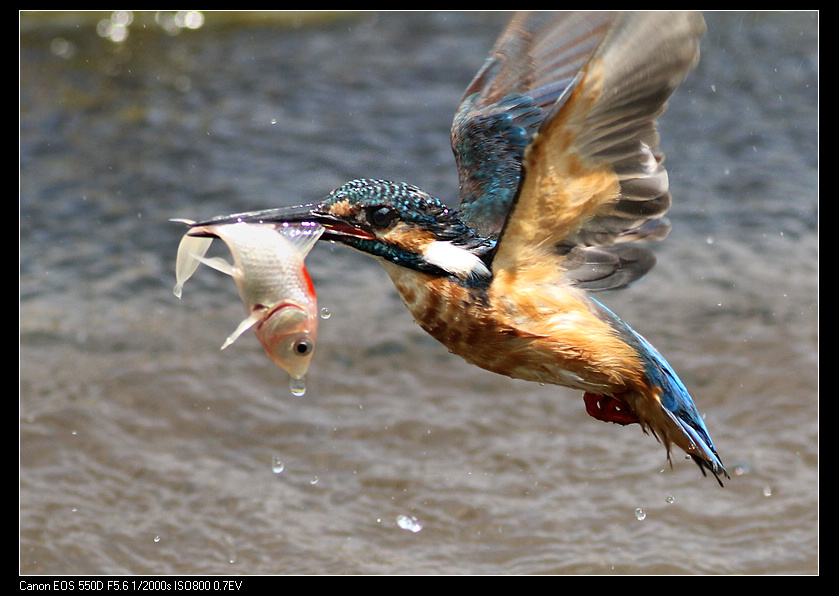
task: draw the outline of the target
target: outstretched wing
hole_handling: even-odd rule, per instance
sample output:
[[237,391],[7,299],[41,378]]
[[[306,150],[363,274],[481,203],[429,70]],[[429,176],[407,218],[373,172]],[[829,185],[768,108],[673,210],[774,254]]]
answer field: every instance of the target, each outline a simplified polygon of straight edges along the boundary
[[544,112],[538,129],[524,150],[518,192],[506,219],[492,268],[514,268],[553,258],[581,286],[592,290],[619,287],[640,277],[654,265],[654,257],[647,249],[626,243],[638,240],[659,240],[667,234],[670,225],[664,217],[670,205],[669,184],[654,120],[663,112],[667,100],[698,60],[700,39],[705,30],[704,20],[699,13],[642,12],[613,15],[595,50],[590,54],[571,82],[562,84],[561,96]]
[[550,111],[598,46],[615,17],[614,13],[596,12],[574,13],[552,12],[515,14],[497,41],[485,63],[466,90],[452,124],[451,140],[459,174],[461,202],[460,213],[466,223],[484,237],[498,237],[518,191],[522,175],[522,162],[526,148]]

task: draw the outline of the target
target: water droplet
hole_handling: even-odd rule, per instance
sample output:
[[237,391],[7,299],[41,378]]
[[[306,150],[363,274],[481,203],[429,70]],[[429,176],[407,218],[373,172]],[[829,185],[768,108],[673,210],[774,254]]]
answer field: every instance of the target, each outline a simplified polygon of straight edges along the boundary
[[643,521],[646,517],[646,512],[641,508],[636,508],[635,513],[636,518],[640,521]]
[[276,474],[281,474],[284,470],[284,462],[276,456],[272,458],[272,471]]
[[306,389],[305,379],[296,379],[292,378],[290,381],[290,387],[292,394],[298,397],[305,395]]
[[331,313],[328,308],[324,307],[325,308],[321,308],[320,315],[322,319],[326,320],[330,318],[331,317]]
[[734,466],[734,474],[738,476],[746,475],[751,473],[751,468],[750,464],[746,463],[739,463]]
[[673,495],[669,495],[665,498],[665,502],[669,504],[671,504],[675,502],[675,497],[671,496]]
[[159,536],[155,536],[153,540],[156,543],[160,541],[160,536],[158,535]]
[[771,487],[767,486],[766,485],[763,489],[763,496],[768,497],[772,496],[773,491]]
[[416,517],[412,516],[402,515],[397,516],[397,524],[400,528],[416,533],[422,530],[422,525],[418,521]]
[[318,476],[314,476],[310,481],[311,486],[312,485],[316,485],[319,481],[319,477]]

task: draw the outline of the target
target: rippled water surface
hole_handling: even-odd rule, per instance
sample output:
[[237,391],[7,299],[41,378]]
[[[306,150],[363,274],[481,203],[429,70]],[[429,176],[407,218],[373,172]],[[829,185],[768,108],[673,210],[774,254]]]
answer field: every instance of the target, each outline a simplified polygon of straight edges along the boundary
[[99,37],[92,18],[23,17],[21,30],[20,363],[20,572],[26,574],[560,573],[579,574],[809,574],[818,572],[818,21],[816,13],[709,14],[701,64],[673,98],[660,126],[673,188],[673,234],[657,248],[659,264],[643,283],[601,299],[662,351],[691,389],[732,478],[723,489],[679,456],[669,468],[663,448],[636,426],[618,427],[588,418],[579,392],[509,380],[466,365],[416,328],[380,265],[341,246],[319,244],[307,261],[323,306],[328,307],[304,398],[291,396],[286,373],[270,363],[252,335],[221,353],[218,348],[243,315],[231,280],[202,267],[177,301],[172,294],[174,258],[182,227],[168,221],[312,201],[352,177],[367,176],[410,181],[455,204],[458,186],[447,135],[457,101],[503,25],[504,14],[370,14],[285,26],[274,16],[208,15],[202,27],[172,35],[138,16],[122,43]]

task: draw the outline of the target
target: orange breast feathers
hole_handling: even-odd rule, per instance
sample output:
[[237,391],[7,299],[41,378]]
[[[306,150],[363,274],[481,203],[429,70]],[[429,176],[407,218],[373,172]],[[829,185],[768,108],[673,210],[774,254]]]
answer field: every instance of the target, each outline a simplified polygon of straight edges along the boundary
[[[423,274],[384,262],[385,267],[417,323],[451,351],[473,364],[496,373],[519,379],[567,386],[600,393],[616,393],[644,386],[642,364],[637,354],[608,324],[597,317],[589,307],[590,302],[586,295],[571,287],[547,282],[535,268],[512,277],[501,270],[487,291],[469,289],[449,279]],[[555,282],[555,276],[547,276]]]

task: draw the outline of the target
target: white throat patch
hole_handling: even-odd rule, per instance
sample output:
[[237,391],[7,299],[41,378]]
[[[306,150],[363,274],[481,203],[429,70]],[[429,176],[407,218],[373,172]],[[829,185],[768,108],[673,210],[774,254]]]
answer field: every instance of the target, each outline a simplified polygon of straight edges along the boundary
[[447,241],[433,241],[425,250],[423,256],[426,261],[458,277],[466,278],[473,275],[475,276],[490,277],[491,273],[483,261],[476,255]]

